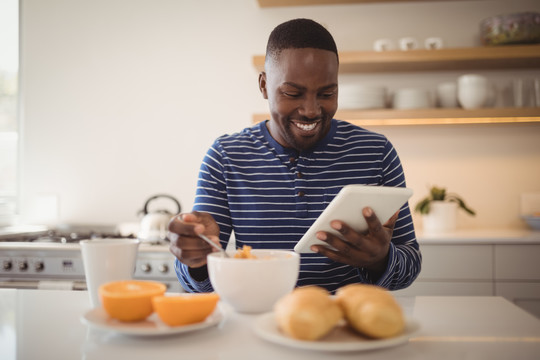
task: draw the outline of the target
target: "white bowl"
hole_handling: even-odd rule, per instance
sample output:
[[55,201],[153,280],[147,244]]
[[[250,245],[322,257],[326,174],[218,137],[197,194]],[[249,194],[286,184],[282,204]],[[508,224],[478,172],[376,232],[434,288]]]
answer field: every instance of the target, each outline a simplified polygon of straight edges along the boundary
[[489,91],[488,80],[484,76],[473,74],[467,74],[459,77],[458,80],[457,94],[459,103],[464,109],[475,109],[484,107],[488,99]]
[[275,302],[283,296],[293,290],[297,282],[299,274],[300,257],[296,252],[281,250],[254,250],[250,252],[258,258],[256,259],[227,258],[219,253],[212,253],[208,255],[207,260],[209,277],[214,289],[221,299],[233,307],[237,312],[246,313],[259,313],[272,311]]
[[394,108],[399,109],[409,109],[432,108],[430,91],[426,89],[418,88],[405,88],[396,90],[394,94],[392,103]]

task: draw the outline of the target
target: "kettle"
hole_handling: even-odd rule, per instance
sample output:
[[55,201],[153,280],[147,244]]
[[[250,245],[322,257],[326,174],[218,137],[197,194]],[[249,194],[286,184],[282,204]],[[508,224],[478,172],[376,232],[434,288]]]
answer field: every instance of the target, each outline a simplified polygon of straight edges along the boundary
[[[138,234],[138,238],[141,242],[152,243],[160,243],[167,241],[168,225],[173,216],[181,212],[181,206],[178,200],[172,196],[165,194],[159,194],[151,197],[145,202],[144,207],[139,213],[143,214]],[[177,210],[175,214],[163,209],[155,210],[150,212],[149,207],[150,203],[161,198],[169,198],[176,206]]]

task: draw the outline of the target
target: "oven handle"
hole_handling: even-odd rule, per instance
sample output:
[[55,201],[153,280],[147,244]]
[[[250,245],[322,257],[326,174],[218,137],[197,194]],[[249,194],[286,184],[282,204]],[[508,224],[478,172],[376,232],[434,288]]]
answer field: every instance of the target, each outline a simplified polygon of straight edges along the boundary
[[37,289],[60,290],[87,290],[86,282],[76,281],[0,281],[0,288],[25,289]]

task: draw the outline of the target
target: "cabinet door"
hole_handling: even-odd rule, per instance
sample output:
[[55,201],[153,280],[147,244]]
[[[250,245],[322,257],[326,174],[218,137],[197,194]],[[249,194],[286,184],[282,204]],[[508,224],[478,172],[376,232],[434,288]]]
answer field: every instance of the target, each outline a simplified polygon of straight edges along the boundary
[[495,280],[540,280],[540,245],[521,245],[495,245]]
[[421,244],[420,248],[422,253],[422,270],[417,280],[454,280],[458,281],[469,280],[493,280],[493,245],[453,245]]

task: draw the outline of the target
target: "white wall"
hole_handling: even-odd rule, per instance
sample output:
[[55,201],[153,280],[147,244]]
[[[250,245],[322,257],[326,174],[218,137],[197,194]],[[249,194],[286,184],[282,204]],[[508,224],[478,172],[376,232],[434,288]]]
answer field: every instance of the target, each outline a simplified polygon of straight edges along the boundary
[[[275,25],[291,18],[308,17],[324,23],[334,35],[340,50],[370,50],[375,39],[386,38],[441,36],[448,47],[478,46],[479,21],[492,15],[529,10],[540,11],[540,3],[534,0],[458,1],[273,8],[260,9],[255,0],[222,1],[218,0],[23,0],[22,16],[23,140],[22,164],[24,211],[28,220],[110,224],[137,220],[136,213],[150,195],[163,192],[176,196],[187,211],[192,205],[198,167],[207,148],[217,136],[250,126],[252,112],[267,112],[267,105],[258,92],[256,72],[251,63],[252,55],[263,54],[268,35]],[[476,218],[460,217],[463,227],[524,227],[519,217],[519,193],[540,190],[540,125],[516,125],[382,127],[373,129],[387,135],[397,148],[405,167],[408,183],[415,191],[412,204],[426,193],[428,184],[444,185],[463,196],[478,213]],[[341,80],[383,84],[392,89],[405,86],[433,87],[439,82],[454,78],[462,72],[343,76]],[[501,88],[514,76],[540,76],[540,70],[484,72]]]

